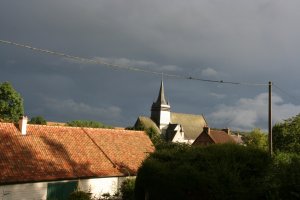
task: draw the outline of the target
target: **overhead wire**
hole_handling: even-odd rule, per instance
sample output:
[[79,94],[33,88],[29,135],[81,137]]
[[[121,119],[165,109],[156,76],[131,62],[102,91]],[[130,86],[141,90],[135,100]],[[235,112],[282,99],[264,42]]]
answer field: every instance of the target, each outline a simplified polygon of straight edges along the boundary
[[275,88],[279,91],[287,96],[291,99],[298,101],[299,101],[299,98],[296,97],[290,94],[286,91],[280,87],[276,84],[273,83],[274,88]]
[[[14,42],[5,40],[0,40],[0,43],[15,46],[20,48],[24,48],[29,49],[36,52],[39,52],[52,55],[70,59],[78,61],[83,63],[92,64],[103,65],[112,68],[123,70],[133,71],[138,72],[147,73],[155,75],[161,75],[159,76],[174,78],[192,80],[199,81],[211,83],[228,84],[233,85],[256,86],[261,86],[266,87],[264,86],[269,86],[269,83],[257,83],[239,82],[231,81],[217,80],[205,79],[197,77],[182,75],[166,73],[161,71],[157,71],[146,69],[139,67],[127,65],[128,66],[110,63],[99,59],[92,59],[75,56],[69,54],[51,50],[38,48],[31,46]],[[291,95],[283,89],[281,88],[276,84],[272,83],[272,84],[276,89],[285,94],[289,97],[295,100],[299,101],[297,98]],[[226,124],[230,124],[234,119],[230,119]]]
[[66,58],[79,61],[85,63],[93,64],[104,65],[108,67],[138,72],[148,73],[156,75],[162,75],[162,73],[164,77],[169,77],[183,79],[200,81],[205,82],[215,83],[226,84],[237,85],[258,86],[266,86],[269,84],[259,83],[235,82],[233,81],[216,80],[206,79],[196,77],[181,75],[167,73],[163,73],[163,72],[145,69],[139,67],[114,64],[102,61],[102,60],[85,58],[64,53],[51,50],[38,48],[31,46],[14,42],[5,40],[0,40],[0,43],[5,44],[11,45],[32,50],[33,51],[44,53],[52,55]]

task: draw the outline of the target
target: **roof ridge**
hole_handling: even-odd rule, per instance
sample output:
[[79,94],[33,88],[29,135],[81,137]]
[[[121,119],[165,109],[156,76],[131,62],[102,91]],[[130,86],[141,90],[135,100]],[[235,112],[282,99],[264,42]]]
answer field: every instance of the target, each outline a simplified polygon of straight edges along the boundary
[[175,112],[171,112],[171,114],[179,114],[184,115],[197,116],[202,116],[203,118],[203,114],[197,114],[183,113]]
[[[66,128],[79,129],[83,128],[88,129],[102,129],[111,130],[115,130],[110,128],[93,127],[84,127],[76,126],[60,125],[51,125],[35,124],[29,124],[29,123],[26,125],[35,126],[40,126],[55,127],[61,127]],[[118,130],[123,130],[121,129],[115,129]]]
[[0,122],[0,124],[16,124],[18,123],[10,122]]
[[85,127],[71,127],[73,128],[84,129],[82,130],[86,129],[90,129],[99,130],[99,129],[104,130],[111,132],[145,132],[141,130],[136,130],[120,129],[115,129],[105,128],[101,128]]
[[[120,129],[107,128],[85,127],[78,127],[68,126],[52,125],[35,124],[27,124],[27,126],[35,127],[42,126],[40,127],[55,128],[60,128],[77,129],[84,129],[101,130],[105,130],[111,132],[145,132],[141,130],[136,130]],[[17,125],[17,123],[9,122],[0,122],[0,124],[9,125]]]
[[99,128],[95,127],[83,127],[75,126],[61,125],[49,125],[45,124],[47,125],[39,124],[29,124],[29,123],[26,125],[33,126],[39,126],[54,127],[60,127],[67,128],[78,129],[82,128],[97,129],[109,129],[107,128],[103,128],[97,127]]

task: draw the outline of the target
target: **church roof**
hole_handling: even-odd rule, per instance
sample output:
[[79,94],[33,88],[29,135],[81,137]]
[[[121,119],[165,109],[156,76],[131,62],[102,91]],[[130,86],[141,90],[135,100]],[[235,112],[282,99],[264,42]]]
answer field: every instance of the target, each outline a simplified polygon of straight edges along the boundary
[[[169,124],[168,129],[169,132],[172,132],[172,128],[173,130],[178,124],[182,126],[184,132],[185,138],[185,139],[190,140],[194,140],[202,133],[203,129],[204,126],[208,126],[203,115],[198,115],[179,113],[175,113],[171,112],[171,124]],[[153,120],[151,118],[143,116],[140,116],[137,120],[135,126],[139,125],[137,123],[142,123],[146,129],[152,127],[159,132],[161,131],[159,129]],[[172,135],[168,136],[172,138]]]
[[92,177],[100,177],[123,176],[129,174],[135,174],[143,161],[149,153],[154,151],[153,145],[146,133],[141,131],[75,127],[57,126],[37,125],[27,124],[27,134],[22,136],[18,127],[12,123],[0,123],[0,184],[58,180],[62,180]]
[[174,124],[178,124],[182,125],[184,131],[185,139],[191,140],[195,140],[200,134],[203,130],[203,127],[207,125],[207,124],[203,115],[198,115],[179,113],[175,113],[171,112],[171,123]]
[[168,101],[167,103],[164,92],[164,85],[162,80],[161,83],[159,94],[157,99],[155,103],[157,105],[162,105],[160,104],[168,105]]
[[148,117],[144,116],[139,116],[134,126],[136,127],[140,124],[137,123],[141,123],[144,127],[144,128],[149,129],[147,128],[152,128],[158,133],[162,132],[160,130],[152,119]]

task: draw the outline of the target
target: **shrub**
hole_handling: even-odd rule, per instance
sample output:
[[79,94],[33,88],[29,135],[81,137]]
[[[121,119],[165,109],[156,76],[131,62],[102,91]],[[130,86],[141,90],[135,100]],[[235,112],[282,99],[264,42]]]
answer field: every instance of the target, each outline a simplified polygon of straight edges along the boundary
[[45,119],[41,116],[38,116],[31,118],[29,122],[27,123],[31,124],[35,124],[46,125],[47,123]]
[[273,164],[270,173],[270,185],[269,194],[271,199],[300,199],[300,155],[295,153],[289,153],[277,152],[273,158]]
[[122,200],[134,200],[134,193],[135,183],[135,179],[133,178],[129,178],[124,181],[123,182],[120,189],[121,194],[122,198]]
[[83,127],[100,128],[113,128],[113,127],[106,125],[102,124],[101,122],[86,120],[72,120],[74,121],[67,122],[67,126],[78,127]]
[[223,145],[213,145],[206,147],[190,147],[182,145],[171,145],[166,148],[158,150],[147,159],[139,170],[136,181],[135,192],[136,199],[145,199],[145,196],[150,199],[260,199],[264,197],[266,189],[265,176],[271,161],[266,151],[232,144],[225,144]]
[[69,200],[92,200],[91,195],[90,193],[78,190],[77,190],[73,192],[72,192],[69,197]]

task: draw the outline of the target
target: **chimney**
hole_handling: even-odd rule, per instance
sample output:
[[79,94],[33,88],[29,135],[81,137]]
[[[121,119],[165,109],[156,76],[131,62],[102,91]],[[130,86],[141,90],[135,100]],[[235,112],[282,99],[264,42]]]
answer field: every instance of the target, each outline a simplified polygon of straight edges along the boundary
[[224,128],[226,129],[221,129],[229,135],[230,135],[230,129],[228,128]]
[[27,124],[28,118],[26,116],[22,116],[19,120],[19,128],[21,132],[22,135],[26,135]]
[[203,129],[203,131],[207,133],[208,134],[210,134],[210,128],[208,126],[204,126]]

